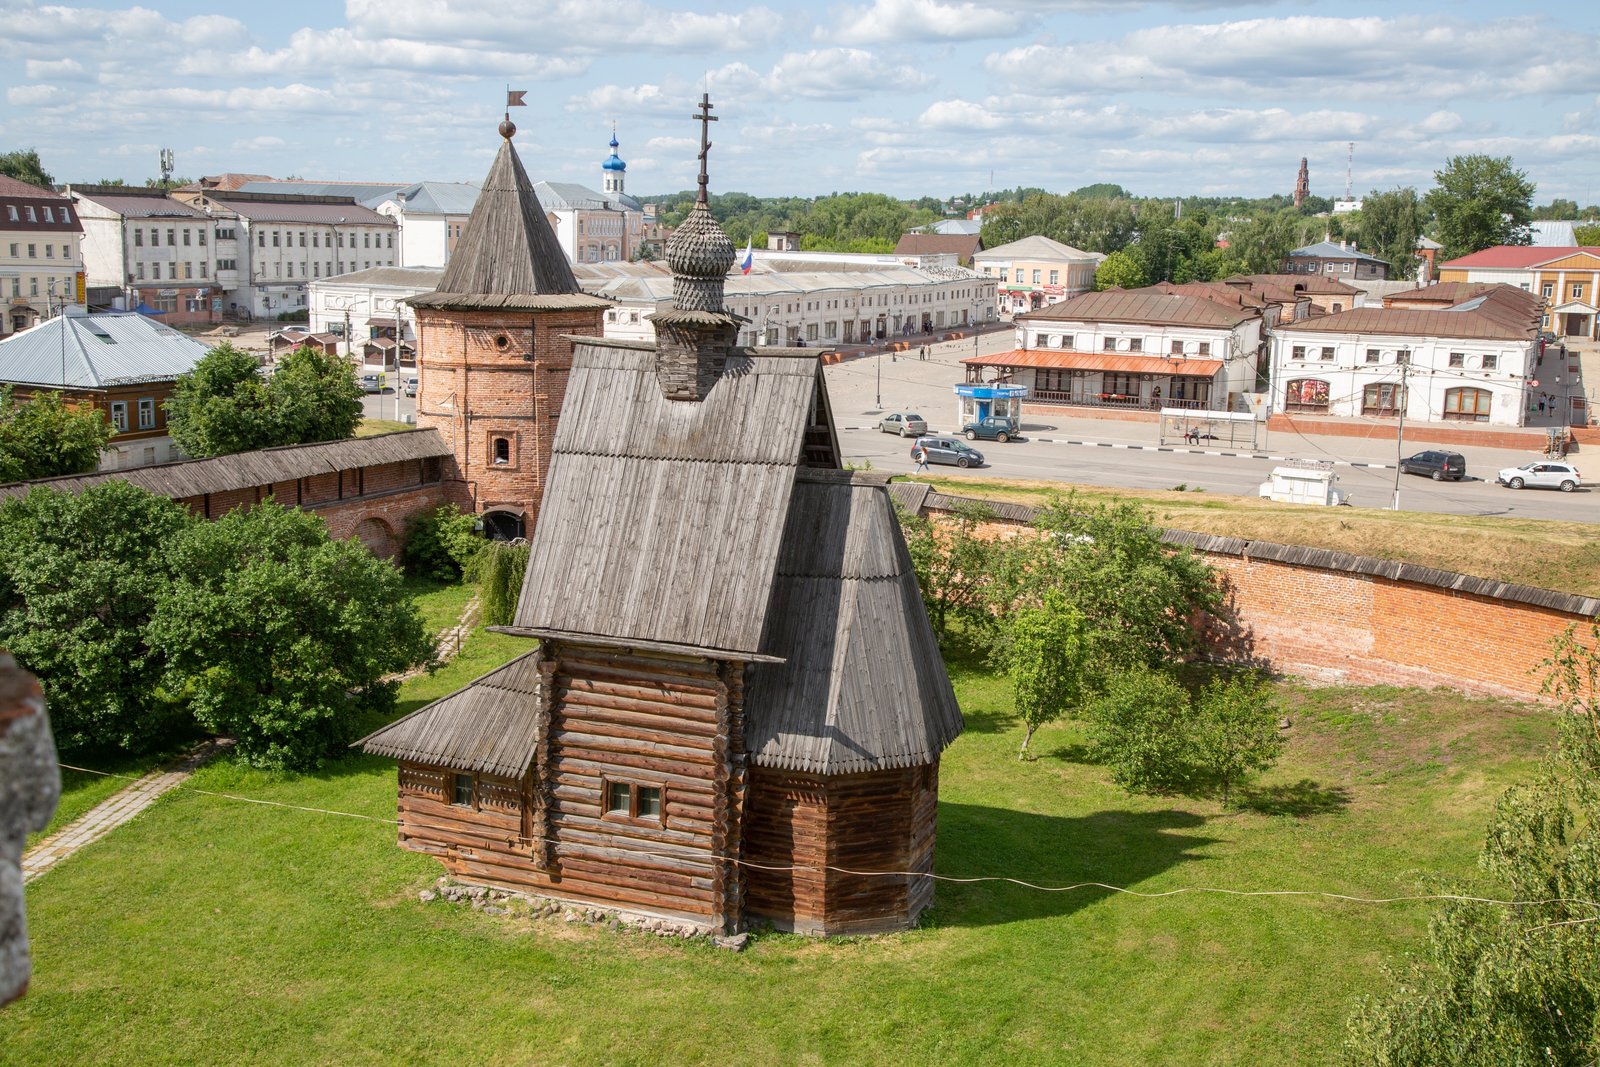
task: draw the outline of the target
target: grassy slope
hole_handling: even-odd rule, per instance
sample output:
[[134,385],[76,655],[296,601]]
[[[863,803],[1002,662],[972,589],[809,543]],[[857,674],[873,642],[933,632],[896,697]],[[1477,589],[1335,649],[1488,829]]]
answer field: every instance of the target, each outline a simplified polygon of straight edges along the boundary
[[[1342,551],[1388,559],[1402,560],[1473,575],[1592,596],[1600,594],[1600,538],[1593,523],[1514,519],[1492,516],[1461,516],[1361,508],[1309,508],[1249,498],[1214,496],[1191,492],[1077,487],[1079,495],[1093,499],[1137,499],[1149,507],[1156,521],[1170,528]],[[920,478],[951,494],[1038,504],[1070,485],[1030,481],[937,477]]]
[[[37,973],[29,996],[0,1015],[0,1047],[13,1062],[365,1062],[678,1063],[744,1058],[776,1063],[1328,1063],[1354,995],[1375,986],[1379,966],[1419,940],[1429,905],[1371,907],[1310,900],[1189,895],[1148,901],[1092,890],[1048,894],[1002,884],[942,885],[924,928],[905,935],[824,943],[769,934],[742,955],[554,921],[520,922],[415,899],[440,868],[395,847],[393,826],[178,793],[29,888]],[[954,671],[969,726],[943,762],[937,870],[946,875],[1008,874],[1052,885],[1091,879],[1156,891],[1187,886],[1324,889],[1380,895],[1425,891],[1439,875],[1470,878],[1485,816],[1498,789],[1526,772],[1551,731],[1547,712],[1419,691],[1284,689],[1295,725],[1285,761],[1255,794],[1257,804],[1309,813],[1220,812],[1212,801],[1130,797],[1110,786],[1102,769],[1074,761],[1083,738],[1073,723],[1046,728],[1034,742],[1041,759],[1020,764],[1007,684],[978,669]],[[393,763],[359,757],[315,776],[280,776],[218,764],[199,773],[197,786],[392,819]],[[438,675],[407,683],[405,708],[416,707],[528,646],[479,631],[464,656]]]

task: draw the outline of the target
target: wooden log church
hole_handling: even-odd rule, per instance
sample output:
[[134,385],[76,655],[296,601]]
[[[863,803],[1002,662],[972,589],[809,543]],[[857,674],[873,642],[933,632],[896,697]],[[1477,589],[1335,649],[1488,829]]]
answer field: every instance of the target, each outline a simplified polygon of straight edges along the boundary
[[[357,743],[399,762],[400,844],[436,856],[457,879],[692,923],[712,932],[734,932],[759,919],[781,928],[823,935],[907,928],[931,900],[939,758],[963,725],[921,598],[883,476],[843,471],[819,357],[809,350],[735,348],[740,319],[725,310],[722,285],[737,253],[706,206],[709,100],[701,98],[700,196],[665,251],[674,275],[674,307],[654,315],[655,344],[572,336],[571,362],[515,623],[506,630],[538,643],[518,659]],[[500,156],[520,173],[506,123]],[[494,218],[474,212],[461,246]]]

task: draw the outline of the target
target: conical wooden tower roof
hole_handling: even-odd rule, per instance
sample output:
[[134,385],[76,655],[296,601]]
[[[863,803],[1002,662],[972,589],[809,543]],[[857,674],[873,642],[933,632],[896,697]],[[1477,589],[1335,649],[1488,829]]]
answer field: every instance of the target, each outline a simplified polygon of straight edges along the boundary
[[582,293],[510,139],[516,129],[508,123],[501,129],[506,135],[436,291],[412,298],[411,305],[422,308],[547,310],[610,307],[607,301]]

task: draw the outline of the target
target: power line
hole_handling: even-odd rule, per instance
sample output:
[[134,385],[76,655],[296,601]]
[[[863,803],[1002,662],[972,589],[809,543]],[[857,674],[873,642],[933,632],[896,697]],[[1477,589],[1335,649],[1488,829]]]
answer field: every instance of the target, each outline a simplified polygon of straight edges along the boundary
[[[1578,899],[1508,900],[1462,894],[1416,894],[1388,897],[1369,897],[1323,890],[1290,889],[1244,890],[1206,886],[1192,886],[1156,891],[1142,891],[1097,881],[1087,881],[1051,886],[1003,875],[954,876],[925,871],[855,869],[831,864],[809,865],[764,864],[735,857],[714,857],[681,849],[659,848],[646,849],[607,845],[611,851],[647,857],[700,864],[708,868],[729,864],[750,869],[781,873],[825,871],[858,877],[918,878],[953,884],[1005,883],[1045,893],[1063,893],[1092,889],[1151,900],[1199,894],[1246,898],[1261,897],[1305,897],[1373,905],[1422,902],[1457,902],[1509,907],[1572,905],[1593,908],[1598,913],[1593,917],[1548,924],[1539,928],[1600,922],[1600,902]],[[180,784],[177,789],[217,798],[270,807],[343,817],[391,825],[400,825],[399,820],[247,797]],[[78,772],[137,781],[136,777],[60,763],[60,767]],[[540,840],[559,846],[576,844],[556,837],[545,837]]]

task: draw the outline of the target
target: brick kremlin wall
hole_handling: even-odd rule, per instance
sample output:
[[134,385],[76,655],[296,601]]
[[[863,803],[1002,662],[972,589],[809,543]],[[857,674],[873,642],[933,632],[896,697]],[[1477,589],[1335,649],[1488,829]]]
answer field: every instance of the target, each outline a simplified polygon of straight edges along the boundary
[[[1542,674],[1537,665],[1549,655],[1551,639],[1573,623],[1582,626],[1600,614],[1600,598],[1581,596],[1346,553],[1168,530],[1163,539],[1195,550],[1222,575],[1229,617],[1203,620],[1205,642],[1218,660],[1262,665],[1316,682],[1444,687],[1470,694],[1537,700]],[[994,511],[993,533],[1009,536],[1032,521],[1034,509],[1022,505],[980,501],[915,490],[908,485],[893,487],[902,506],[938,520],[963,503],[984,503]]]

